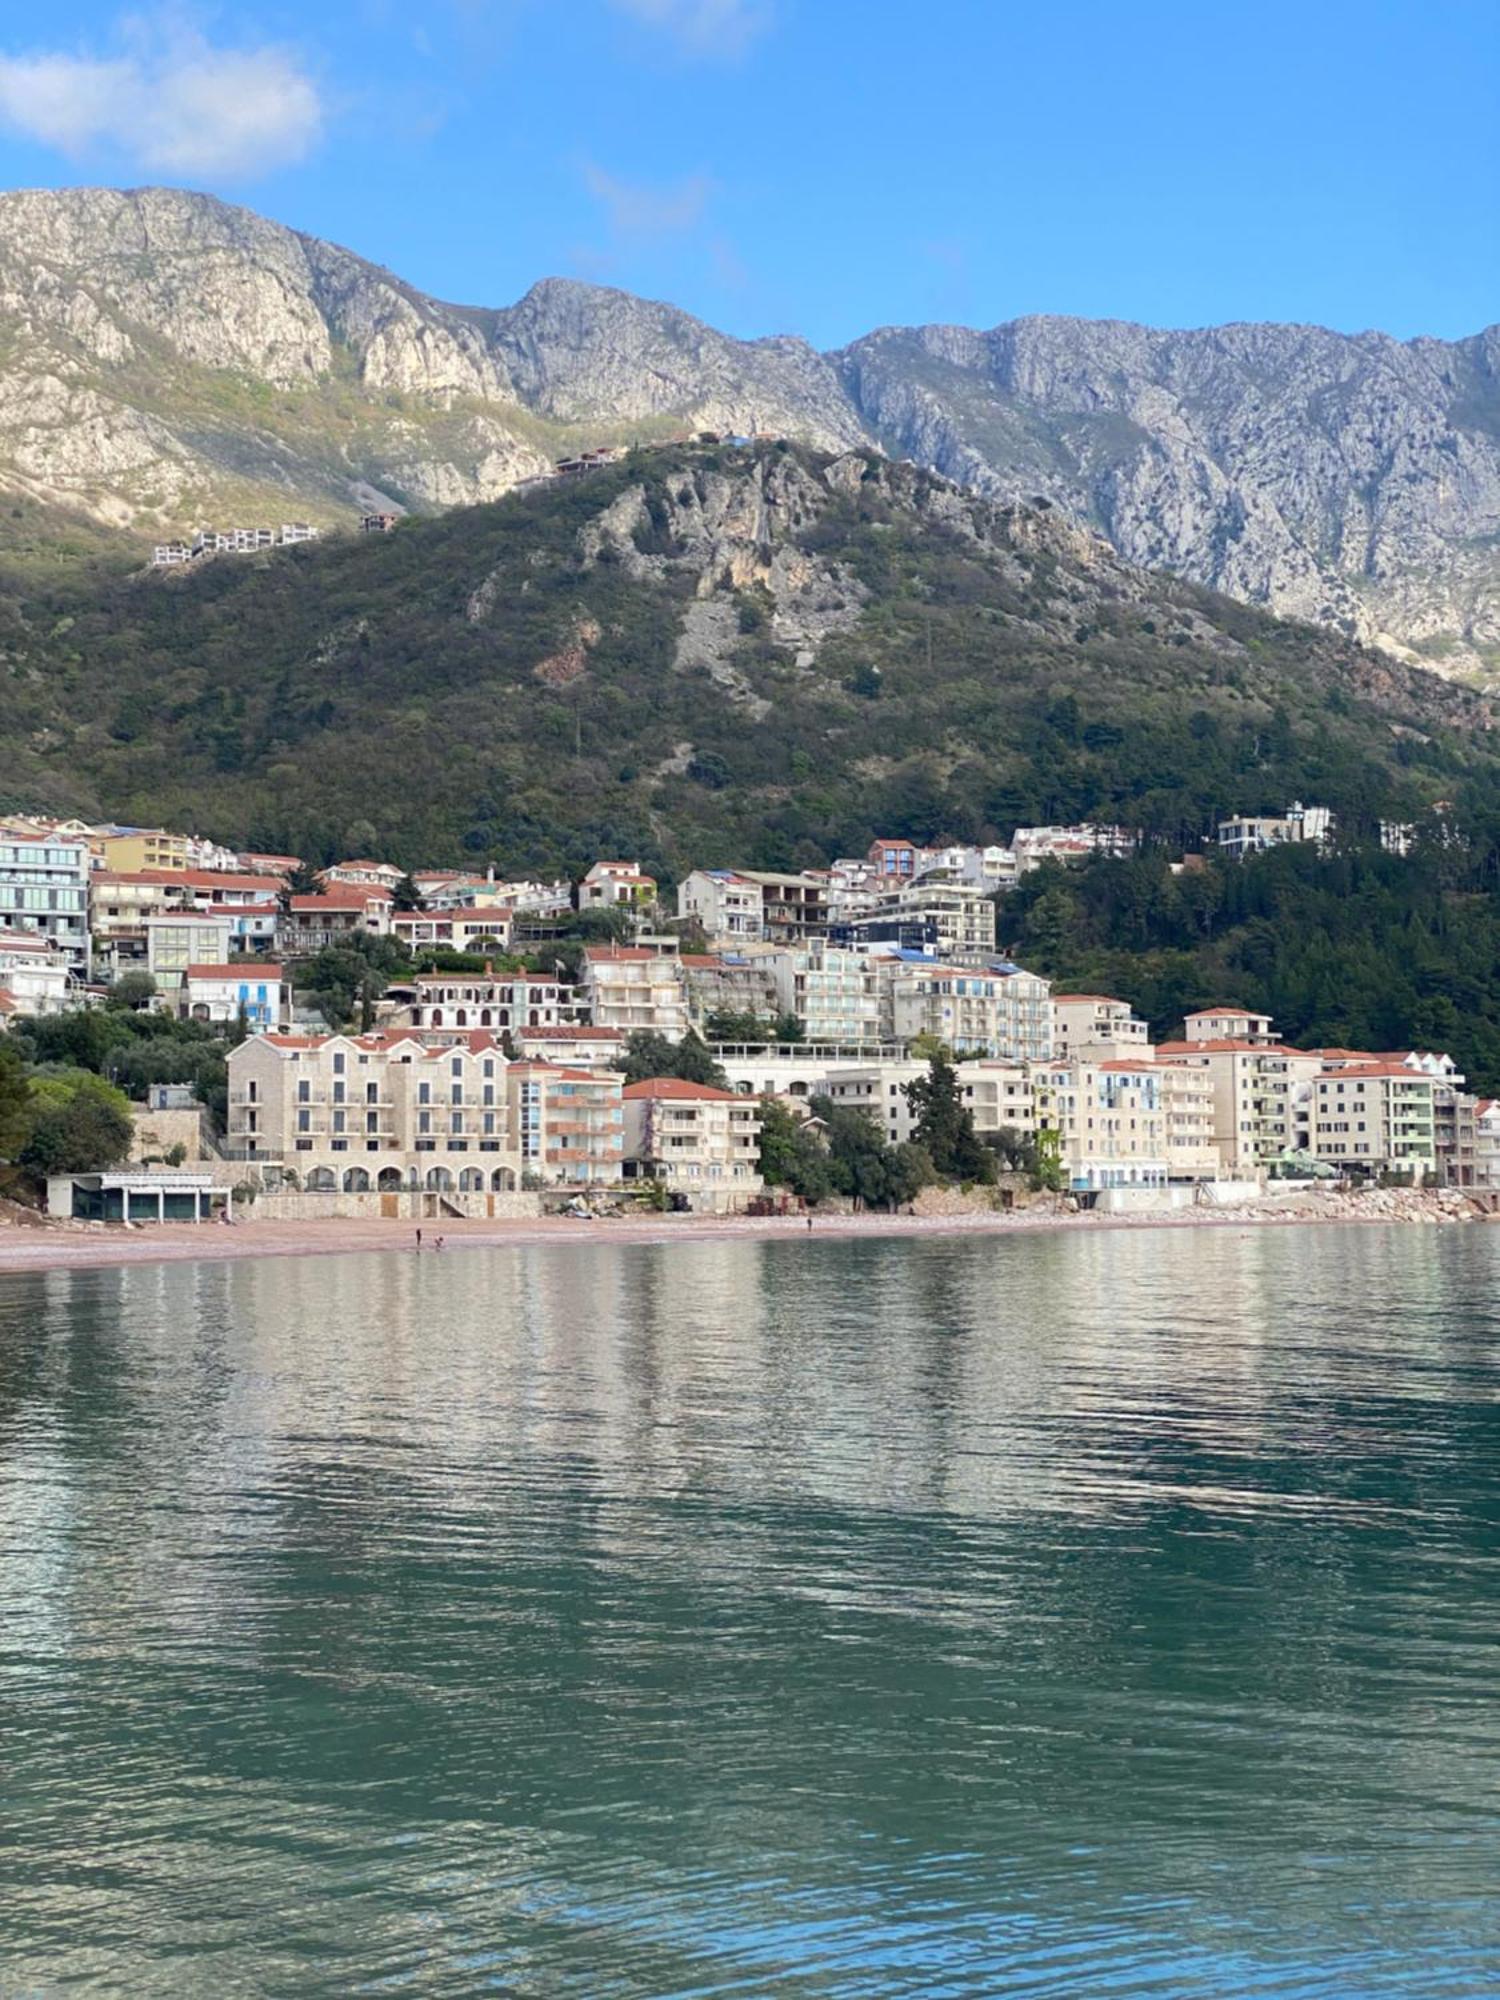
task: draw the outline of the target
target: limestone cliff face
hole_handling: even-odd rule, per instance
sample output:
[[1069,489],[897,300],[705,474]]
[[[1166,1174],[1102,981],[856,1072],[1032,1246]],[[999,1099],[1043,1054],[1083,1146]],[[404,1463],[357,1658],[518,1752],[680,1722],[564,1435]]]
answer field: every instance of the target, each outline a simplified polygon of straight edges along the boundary
[[83,190],[0,195],[0,482],[114,523],[166,530],[224,510],[301,511],[323,519],[381,502],[433,509],[496,497],[580,445],[683,428],[770,428],[834,447],[864,437],[831,366],[799,341],[737,342],[672,309],[593,286],[548,280],[510,310],[465,309],[436,302],[348,252],[210,198],[176,190]]
[[1435,664],[1500,671],[1500,328],[1455,344],[1340,335],[1316,328],[1244,325],[1173,334],[1120,323],[1033,318],[980,334],[957,328],[883,329],[836,357],[852,401],[885,444],[994,495],[1042,493],[1103,532],[1130,561],[1173,570],[1242,598],[1424,654]]
[[1127,557],[1410,653],[1445,671],[1500,679],[1500,327],[1455,344],[1254,324],[1176,333],[1117,323],[1035,318],[981,332],[956,327],[885,328],[828,357],[792,338],[735,341],[674,308],[596,286],[549,278],[506,309],[444,305],[348,252],[210,198],[176,190],[83,190],[0,195],[0,486],[140,531],[173,532],[204,521],[308,516],[329,523],[376,504],[433,510],[497,497],[572,449],[696,429],[772,432],[840,454],[878,443],[994,500],[1043,496]]

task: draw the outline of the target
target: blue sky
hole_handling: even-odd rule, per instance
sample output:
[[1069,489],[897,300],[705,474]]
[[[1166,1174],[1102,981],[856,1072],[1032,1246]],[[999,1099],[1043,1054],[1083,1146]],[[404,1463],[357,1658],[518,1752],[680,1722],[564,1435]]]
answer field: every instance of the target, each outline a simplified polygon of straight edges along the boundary
[[0,31],[0,184],[167,183],[203,187],[351,247],[437,295],[472,304],[506,304],[543,274],[580,275],[674,301],[741,335],[797,331],[829,347],[880,324],[949,319],[984,325],[1044,310],[1190,326],[1231,319],[1280,319],[1454,337],[1500,320],[1500,11],[1491,0],[1261,0],[1261,5],[972,0],[337,0],[228,9],[61,0],[50,9],[5,7]]

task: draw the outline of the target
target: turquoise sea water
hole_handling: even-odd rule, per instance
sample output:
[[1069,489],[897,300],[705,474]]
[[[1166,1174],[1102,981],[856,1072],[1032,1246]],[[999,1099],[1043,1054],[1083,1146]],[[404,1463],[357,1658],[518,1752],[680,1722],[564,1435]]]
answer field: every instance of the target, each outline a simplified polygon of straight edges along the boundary
[[0,1995],[875,1996],[1495,1996],[1500,1982],[1500,1230],[1136,1231],[1012,1238],[571,1246],[212,1263],[0,1278]]

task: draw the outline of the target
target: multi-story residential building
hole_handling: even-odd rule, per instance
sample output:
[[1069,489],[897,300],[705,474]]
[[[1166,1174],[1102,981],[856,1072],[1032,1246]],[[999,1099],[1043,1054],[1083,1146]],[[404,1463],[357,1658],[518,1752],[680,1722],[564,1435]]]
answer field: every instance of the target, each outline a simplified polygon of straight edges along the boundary
[[680,956],[692,1019],[697,1027],[704,1030],[708,1016],[717,1013],[740,1013],[771,1020],[781,1011],[774,966],[782,955],[776,946],[748,945],[734,949],[705,954],[683,952]]
[[51,1015],[68,1011],[74,1003],[76,973],[65,950],[34,932],[0,930],[0,995],[5,996],[4,1014],[10,1019]]
[[521,1057],[543,1061],[570,1069],[617,1070],[624,1058],[626,1037],[617,1029],[566,1023],[523,1028],[513,1031],[512,1039]]
[[507,906],[431,909],[419,911],[392,911],[389,932],[414,952],[430,946],[468,952],[479,950],[508,951],[514,941],[515,913]]
[[434,1192],[506,1192],[518,1188],[523,1167],[518,1125],[519,1097],[508,1081],[509,1066],[489,1035],[474,1035],[462,1047],[430,1048],[414,1035],[300,1036],[271,1032],[252,1037],[230,1052],[228,1138],[232,1157],[295,1170],[303,1187],[311,1191],[392,1192],[419,1188]]
[[921,850],[911,841],[896,839],[876,839],[868,850],[867,859],[880,885],[913,881],[917,874]]
[[840,1070],[905,1060],[905,1050],[897,1044],[833,1044],[805,1042],[746,1045],[715,1044],[714,1055],[736,1093],[760,1098],[769,1095],[805,1100],[824,1092],[831,1075]]
[[1110,997],[1090,994],[1052,994],[1051,1001],[1053,1014],[1054,1050],[1060,1058],[1074,1054],[1111,1055],[1125,1060],[1149,1054],[1149,1036],[1147,1024],[1133,1015],[1128,1003]]
[[756,1099],[675,1078],[657,1078],[627,1085],[623,1091],[626,1178],[660,1181],[672,1192],[684,1195],[697,1205],[725,1209],[739,1207],[760,1192],[759,1147],[761,1112]]
[[679,1041],[689,1032],[690,1020],[684,971],[676,958],[638,946],[590,947],[584,958],[584,995],[593,1025],[616,1028],[625,1033],[651,1031]]
[[679,885],[677,894],[679,919],[696,919],[712,944],[729,944],[761,941],[765,936],[764,895],[760,885],[734,870],[693,870]]
[[360,858],[333,864],[319,872],[317,880],[326,887],[334,885],[382,888],[393,891],[404,878],[404,871],[394,864],[367,858]]
[[545,1185],[579,1188],[605,1188],[618,1184],[624,1168],[625,1144],[621,1075],[613,1072],[556,1066],[547,1062],[522,1060],[509,1066],[508,1078],[525,1178]]
[[1163,1189],[1170,1179],[1163,1075],[1155,1064],[1141,1060],[1095,1060],[1077,1056],[1035,1066],[1032,1073],[1038,1128],[1054,1134],[1069,1189],[1079,1193],[1118,1188]]
[[0,836],[0,929],[28,932],[46,937],[66,955],[72,968],[87,974],[90,956],[88,897],[91,857],[86,839],[57,835],[31,836],[8,833]]
[[1232,1006],[1221,1005],[1193,1011],[1185,1016],[1184,1037],[1191,1042],[1208,1042],[1228,1040],[1259,1046],[1272,1046],[1280,1042],[1280,1035],[1273,1029],[1271,1015]]
[[919,878],[924,881],[949,881],[977,889],[989,897],[1015,887],[1021,871],[1015,850],[992,844],[984,847],[955,845],[923,851],[919,863]]
[[777,1012],[797,1017],[809,1042],[849,1045],[874,1044],[882,1040],[882,1008],[881,975],[876,961],[868,954],[815,940],[774,953],[771,963]]
[[1410,1174],[1417,1182],[1433,1179],[1436,1169],[1434,1078],[1397,1061],[1378,1060],[1344,1067],[1321,1075],[1314,1082],[1312,1150],[1318,1159],[1358,1175],[1392,1172]]
[[1276,1043],[1245,1039],[1196,1037],[1159,1045],[1154,1052],[1160,1064],[1198,1068],[1210,1078],[1213,1092],[1213,1132],[1222,1177],[1253,1180],[1288,1154],[1305,1150],[1308,1132],[1308,1092],[1323,1066],[1317,1054],[1290,1049]]
[[957,1054],[978,1054],[1002,1057],[1012,1061],[1046,1061],[1052,1053],[1052,1025],[1049,982],[1018,968],[995,966],[979,971],[901,958],[875,960],[883,979],[883,1024],[888,1038],[903,1043],[925,1033],[945,1043]]
[[[930,1065],[924,1060],[902,1057],[829,1068],[822,1090],[836,1105],[864,1110],[874,1117],[889,1144],[902,1144],[916,1137],[917,1120],[905,1091],[912,1082],[928,1077]],[[959,1064],[956,1071],[959,1092],[981,1138],[1009,1130],[1028,1136],[1036,1131],[1036,1097],[1032,1077],[1025,1065],[981,1058]]]
[[1294,802],[1282,816],[1237,815],[1217,824],[1218,850],[1229,859],[1242,860],[1249,855],[1283,844],[1304,843],[1325,844],[1333,831],[1333,815],[1328,808]]
[[1138,848],[1139,836],[1132,830],[1116,825],[1083,823],[1070,826],[1017,827],[1010,844],[1020,872],[1029,872],[1048,860],[1072,864],[1100,855],[1112,858],[1126,858]]
[[92,844],[96,860],[103,869],[113,874],[136,874],[148,870],[175,872],[189,869],[193,864],[194,841],[188,836],[163,830],[111,826],[98,829]]
[[830,878],[827,871],[805,871],[795,874],[766,871],[740,871],[743,880],[759,886],[761,894],[763,935],[774,943],[793,944],[826,933],[828,923]]
[[630,861],[599,861],[594,864],[583,878],[579,890],[579,910],[623,908],[628,909],[643,909],[655,902],[657,886],[654,878],[643,872],[638,862]]
[[188,966],[227,963],[234,920],[227,912],[194,911],[182,907],[148,915],[143,920],[146,942],[145,968],[156,982],[158,1003],[170,1011],[178,1011]]
[[146,918],[182,905],[175,872],[155,870],[124,874],[94,870],[88,888],[92,953],[95,967],[106,976],[113,976],[146,957]]
[[277,1029],[283,1018],[288,992],[280,965],[243,962],[233,963],[196,963],[187,965],[177,997],[178,1012],[182,1017],[212,1023],[230,1024],[242,1019],[251,1034]]
[[930,927],[939,956],[964,960],[978,960],[993,954],[995,947],[995,906],[983,889],[956,883],[935,882],[925,877],[919,882],[901,887],[882,896],[868,921],[918,923]]
[[391,934],[391,892],[383,887],[340,885],[316,895],[290,895],[277,926],[277,949],[284,958],[306,957],[345,941],[361,930],[377,936]]
[[1194,1183],[1220,1178],[1220,1153],[1215,1141],[1215,1090],[1213,1077],[1200,1067],[1178,1064],[1160,1065],[1162,1106],[1164,1115],[1168,1177],[1171,1182]]
[[578,989],[562,980],[542,974],[487,971],[480,974],[437,973],[417,976],[410,983],[411,1001],[397,1008],[390,1025],[421,1030],[430,1040],[435,1034],[462,1035],[477,1030],[499,1033],[554,1028],[577,1019],[580,1002]]

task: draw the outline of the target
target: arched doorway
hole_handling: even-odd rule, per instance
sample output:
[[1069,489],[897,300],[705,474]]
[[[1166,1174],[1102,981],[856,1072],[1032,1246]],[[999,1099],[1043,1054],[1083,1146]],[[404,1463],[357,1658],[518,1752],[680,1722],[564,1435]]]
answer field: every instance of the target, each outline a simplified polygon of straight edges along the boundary
[[370,1191],[369,1173],[363,1167],[351,1167],[345,1171],[343,1178],[343,1192],[348,1193],[361,1193]]
[[402,1178],[401,1169],[394,1167],[389,1167],[379,1171],[377,1185],[380,1192],[399,1193],[402,1186]]
[[454,1186],[452,1173],[445,1167],[436,1166],[429,1169],[426,1178],[426,1186],[429,1191],[438,1192],[452,1192]]
[[459,1190],[468,1193],[484,1191],[485,1177],[483,1170],[478,1168],[465,1168],[459,1174]]
[[491,1176],[491,1189],[495,1192],[504,1192],[515,1191],[515,1175],[512,1169],[500,1168],[495,1168]]
[[320,1167],[309,1170],[304,1185],[308,1192],[326,1192],[331,1193],[337,1191],[337,1177],[332,1169],[325,1167]]

